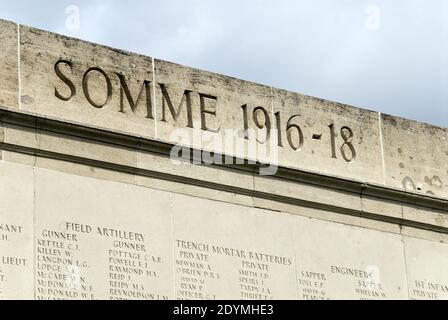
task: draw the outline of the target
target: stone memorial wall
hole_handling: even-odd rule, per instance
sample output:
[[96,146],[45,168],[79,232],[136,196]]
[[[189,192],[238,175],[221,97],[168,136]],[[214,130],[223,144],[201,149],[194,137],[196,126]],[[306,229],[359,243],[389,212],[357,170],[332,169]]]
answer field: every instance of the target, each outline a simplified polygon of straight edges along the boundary
[[54,34],[0,20],[0,247],[0,299],[99,299],[103,300],[134,299],[157,300],[175,299],[312,300],[345,299],[448,299],[448,279],[445,270],[448,265],[448,160],[448,130],[175,64]]

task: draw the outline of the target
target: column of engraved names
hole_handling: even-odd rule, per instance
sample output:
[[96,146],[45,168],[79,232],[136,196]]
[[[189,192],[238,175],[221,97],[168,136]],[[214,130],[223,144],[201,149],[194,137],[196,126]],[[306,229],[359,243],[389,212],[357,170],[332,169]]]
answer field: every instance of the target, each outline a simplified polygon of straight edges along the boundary
[[326,289],[327,279],[326,274],[310,271],[304,270],[299,272],[298,279],[299,299],[304,300],[329,300]]
[[82,258],[82,246],[78,235],[70,232],[45,229],[41,231],[36,240],[36,300],[95,300],[94,285],[86,278],[87,270],[91,268],[88,262]]
[[[218,284],[219,288],[219,282],[236,280],[235,284],[238,289],[238,298],[242,299],[259,300],[269,300],[274,298],[273,292],[269,285],[271,278],[273,265],[292,266],[293,262],[291,258],[280,257],[241,249],[229,248],[217,245],[180,240],[176,240],[177,259],[176,260],[176,273],[179,285],[176,292],[177,299],[207,299],[212,300],[221,297],[213,290],[214,284]],[[219,257],[229,259],[229,263],[234,266],[234,274],[224,273],[220,272]]]
[[117,300],[128,300],[132,299],[143,300],[168,300],[167,296],[152,290],[147,284],[149,280],[160,279],[160,273],[159,269],[163,267],[164,262],[161,256],[155,255],[150,252],[149,247],[146,243],[144,234],[132,232],[126,232],[110,229],[103,229],[103,235],[108,234],[109,237],[114,238],[108,250],[109,262],[109,283],[110,299]]
[[[20,273],[25,268],[29,265],[29,260],[17,254],[11,255],[5,253],[11,250],[2,250],[4,253],[0,252],[0,299],[4,297],[7,293],[5,288],[8,281],[8,273],[13,269]],[[0,223],[0,248],[11,248],[14,244],[23,240],[24,234],[25,233],[24,226],[20,225],[16,225],[3,223]]]
[[209,286],[212,281],[221,279],[220,273],[216,272],[213,265],[210,262],[210,247],[208,244],[191,242],[180,240],[176,240],[177,259],[175,260],[176,274],[179,280],[179,287],[176,292],[176,298],[183,300],[216,300],[216,293],[211,292]]
[[275,297],[269,284],[273,274],[273,266],[293,267],[293,259],[286,257],[282,257],[274,255],[250,251],[246,252],[242,252],[243,257],[239,271],[240,295],[240,299],[253,300],[273,300]]
[[116,229],[107,227],[73,223],[67,223],[67,228],[85,237],[94,243],[98,243],[98,255],[106,257],[95,267],[107,266],[107,284],[108,298],[112,300],[152,300],[167,299],[167,297],[157,292],[152,291],[148,283],[151,280],[160,278],[159,268],[163,267],[162,257],[151,254],[144,234],[137,232]]

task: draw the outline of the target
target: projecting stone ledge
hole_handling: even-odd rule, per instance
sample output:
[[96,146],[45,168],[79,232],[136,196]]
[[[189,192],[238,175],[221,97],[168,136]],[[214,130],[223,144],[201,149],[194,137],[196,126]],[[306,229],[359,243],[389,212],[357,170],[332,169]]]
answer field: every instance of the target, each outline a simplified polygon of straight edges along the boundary
[[121,133],[146,139],[190,146],[204,150],[275,164],[284,167],[362,182],[440,198],[448,198],[448,173],[446,167],[448,154],[447,129],[398,118],[341,104],[248,82],[70,38],[1,20],[0,25],[0,40],[2,44],[0,55],[0,104],[3,109]]

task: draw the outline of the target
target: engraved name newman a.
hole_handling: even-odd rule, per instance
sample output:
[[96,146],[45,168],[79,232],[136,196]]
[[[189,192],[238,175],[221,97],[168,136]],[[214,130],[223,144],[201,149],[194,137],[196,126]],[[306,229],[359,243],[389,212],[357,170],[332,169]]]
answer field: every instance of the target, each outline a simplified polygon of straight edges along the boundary
[[[55,96],[62,101],[69,101],[77,95],[81,89],[85,98],[92,107],[100,109],[110,104],[114,95],[120,94],[119,112],[126,113],[130,109],[136,116],[144,114],[144,117],[154,120],[153,102],[151,98],[152,94],[152,81],[144,79],[139,94],[133,94],[129,88],[126,78],[122,73],[116,72],[108,73],[99,67],[91,67],[86,70],[82,77],[82,88],[77,88],[73,79],[74,69],[78,67],[72,61],[61,59],[55,63],[54,70],[57,76],[68,88],[64,92],[56,87],[54,89]],[[216,109],[218,97],[205,93],[188,90],[184,90],[182,97],[179,101],[174,101],[166,85],[162,83],[155,84],[160,88],[162,95],[162,116],[160,121],[164,122],[168,122],[168,112],[173,120],[176,124],[182,112],[186,112],[187,116],[187,128],[194,128],[193,117],[192,94],[195,93],[199,96],[199,104],[201,123],[201,130],[213,132],[219,132],[220,128],[210,128],[207,123],[207,117],[216,117]],[[103,98],[94,97],[90,84],[93,76],[99,77],[103,79],[105,89]],[[113,81],[113,76],[119,83],[119,92],[114,92]],[[141,113],[142,104],[145,109]],[[183,111],[185,105],[186,110]]]

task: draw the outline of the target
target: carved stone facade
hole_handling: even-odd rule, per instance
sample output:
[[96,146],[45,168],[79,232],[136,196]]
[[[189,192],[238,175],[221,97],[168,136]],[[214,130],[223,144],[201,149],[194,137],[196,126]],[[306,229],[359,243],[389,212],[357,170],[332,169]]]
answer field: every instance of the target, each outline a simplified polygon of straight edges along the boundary
[[0,236],[0,299],[448,299],[448,217],[448,130],[195,69],[38,30],[6,21],[0,21]]

